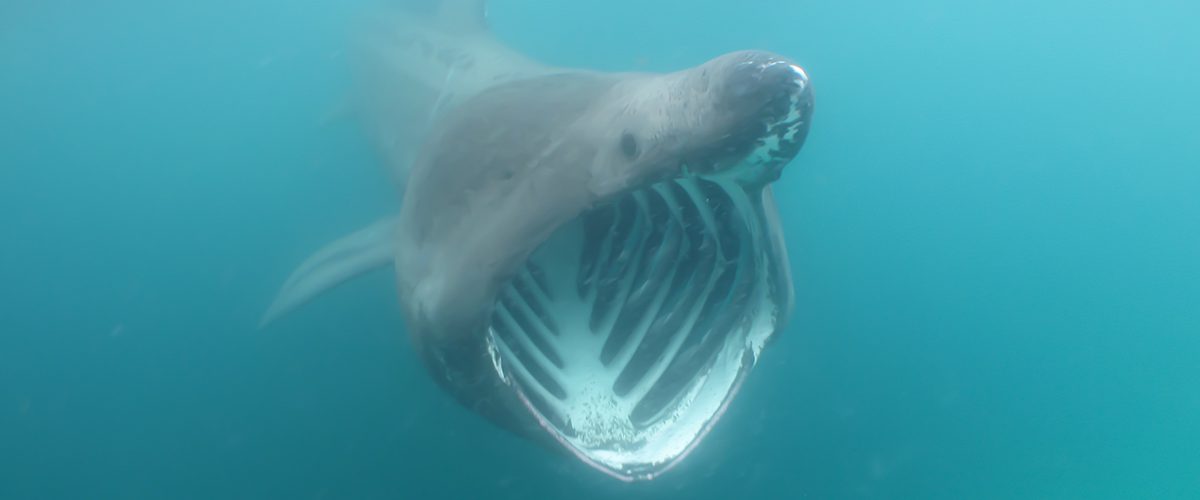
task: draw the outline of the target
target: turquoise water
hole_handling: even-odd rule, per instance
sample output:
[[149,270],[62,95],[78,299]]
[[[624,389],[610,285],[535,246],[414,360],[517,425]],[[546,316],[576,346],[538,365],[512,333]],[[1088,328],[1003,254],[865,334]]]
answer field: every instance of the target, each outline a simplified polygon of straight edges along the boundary
[[390,277],[382,272],[339,289],[275,328],[258,332],[257,319],[290,269],[318,246],[395,208],[395,200],[370,144],[344,106],[352,75],[345,56],[346,30],[361,8],[353,2],[200,2],[7,0],[0,4],[0,146],[0,498],[948,498],[1200,498],[1200,213],[1200,4],[1186,1],[736,1],[492,2],[491,22],[502,39],[543,61],[609,70],[675,70],[739,48],[762,48],[788,55],[807,67],[816,89],[817,112],[808,143],[777,186],[797,287],[797,312],[715,432],[681,467],[652,484],[624,485],[497,430],[436,389],[405,339]]

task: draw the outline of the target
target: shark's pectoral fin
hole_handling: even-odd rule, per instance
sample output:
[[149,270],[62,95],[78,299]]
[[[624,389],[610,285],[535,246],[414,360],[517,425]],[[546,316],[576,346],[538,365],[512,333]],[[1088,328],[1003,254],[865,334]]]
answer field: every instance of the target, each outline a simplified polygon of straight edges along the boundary
[[298,307],[324,292],[367,272],[390,264],[394,261],[396,228],[397,218],[389,217],[328,244],[303,262],[288,278],[260,321],[260,328]]

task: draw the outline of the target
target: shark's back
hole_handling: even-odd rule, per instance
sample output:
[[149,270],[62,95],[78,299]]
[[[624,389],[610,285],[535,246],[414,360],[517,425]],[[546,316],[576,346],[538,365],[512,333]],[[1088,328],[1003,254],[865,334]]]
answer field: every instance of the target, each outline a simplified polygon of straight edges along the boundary
[[459,103],[485,89],[504,82],[540,75],[556,71],[517,52],[495,39],[484,20],[485,0],[397,0],[386,8],[373,12],[359,40],[357,54],[360,77],[360,110],[396,181],[403,184],[413,160],[432,123]]

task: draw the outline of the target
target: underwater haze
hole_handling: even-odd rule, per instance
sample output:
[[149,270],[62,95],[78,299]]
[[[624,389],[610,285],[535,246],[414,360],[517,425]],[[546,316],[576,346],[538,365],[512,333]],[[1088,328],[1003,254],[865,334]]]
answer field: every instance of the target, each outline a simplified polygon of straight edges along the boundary
[[602,1],[492,0],[489,22],[502,40],[544,62],[606,70],[676,71],[741,48],[783,53],[806,68],[816,92],[816,114],[805,147],[775,185],[796,284],[796,311],[714,431],[681,466],[653,482],[626,484],[497,429],[437,389],[409,342],[388,271],[346,285],[266,330],[256,325],[284,277],[316,247],[397,208],[393,188],[349,101],[355,75],[346,48],[367,1],[0,0],[0,499],[152,498],[475,499],[1200,498],[1200,45],[1200,3],[1188,0],[1036,1],[607,0]]

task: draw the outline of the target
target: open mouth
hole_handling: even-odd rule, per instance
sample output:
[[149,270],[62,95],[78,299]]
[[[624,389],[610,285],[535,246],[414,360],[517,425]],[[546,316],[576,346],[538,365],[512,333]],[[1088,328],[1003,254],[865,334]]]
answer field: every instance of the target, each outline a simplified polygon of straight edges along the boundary
[[515,389],[543,428],[582,460],[623,480],[652,479],[684,457],[719,417],[764,346],[786,315],[791,292],[776,284],[788,273],[767,216],[761,188],[747,188],[734,180],[684,176],[626,194],[567,223],[531,255],[521,271],[501,289],[492,317],[488,341],[498,375]]
[[543,427],[580,458],[622,479],[651,479],[684,456],[716,420],[786,312],[785,292],[772,289],[776,260],[757,194],[747,191],[737,184],[690,177],[663,182],[631,193],[564,226],[530,257],[521,272],[502,289],[493,314],[489,341],[501,376],[514,385]]

